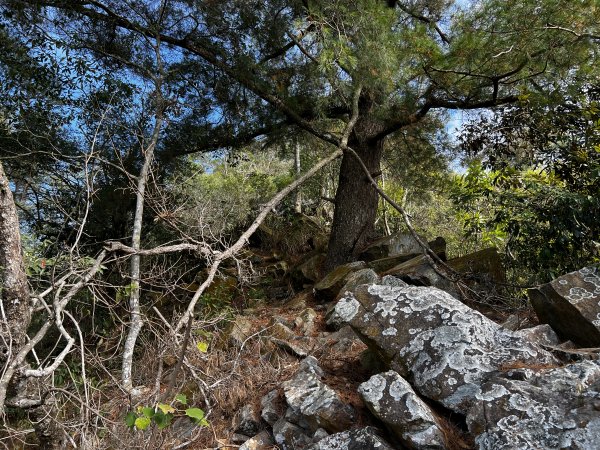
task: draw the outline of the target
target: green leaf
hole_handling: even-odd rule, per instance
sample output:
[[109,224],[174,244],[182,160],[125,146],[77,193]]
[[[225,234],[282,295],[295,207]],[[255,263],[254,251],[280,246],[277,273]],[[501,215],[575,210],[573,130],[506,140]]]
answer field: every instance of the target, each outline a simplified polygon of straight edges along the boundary
[[155,414],[154,408],[150,407],[143,407],[141,411],[143,415],[147,418],[152,418]]
[[136,414],[132,412],[128,412],[125,418],[125,422],[128,427],[133,427],[135,424],[136,418],[137,418]]
[[184,394],[178,394],[175,396],[175,400],[184,405],[187,405],[187,396]]
[[151,421],[151,419],[147,417],[140,417],[135,420],[134,424],[137,429],[144,430],[150,425]]
[[162,403],[158,403],[158,407],[162,412],[164,414],[173,413],[177,410],[171,406],[167,404]]
[[163,429],[169,426],[172,420],[173,416],[172,414],[165,414],[159,410],[153,418],[156,424],[159,429]]
[[204,411],[198,408],[189,408],[185,410],[185,414],[189,417],[193,419],[196,423],[200,424],[200,423],[204,418]]
[[208,348],[208,344],[207,342],[199,341],[196,346],[200,352],[205,353],[207,352]]

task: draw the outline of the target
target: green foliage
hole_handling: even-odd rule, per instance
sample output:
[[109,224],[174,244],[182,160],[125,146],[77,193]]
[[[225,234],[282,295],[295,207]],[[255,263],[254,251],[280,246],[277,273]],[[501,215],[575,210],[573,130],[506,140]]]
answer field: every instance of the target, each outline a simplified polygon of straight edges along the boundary
[[141,430],[146,430],[153,423],[160,429],[167,428],[176,417],[189,417],[197,426],[209,426],[209,422],[207,421],[203,410],[194,407],[186,408],[181,408],[173,406],[173,404],[185,407],[187,404],[187,397],[183,394],[177,394],[172,403],[174,404],[157,403],[155,407],[151,407],[139,406],[134,413],[133,411],[128,412],[124,419],[125,423],[129,428]]
[[194,237],[215,238],[226,237],[236,230],[245,227],[264,203],[279,190],[291,181],[289,169],[291,165],[290,161],[280,160],[271,152],[253,154],[241,153],[235,163],[219,158],[207,161],[205,166],[198,162],[191,162],[196,168],[196,173],[183,180],[177,179],[173,180],[172,189],[179,205],[177,216]]

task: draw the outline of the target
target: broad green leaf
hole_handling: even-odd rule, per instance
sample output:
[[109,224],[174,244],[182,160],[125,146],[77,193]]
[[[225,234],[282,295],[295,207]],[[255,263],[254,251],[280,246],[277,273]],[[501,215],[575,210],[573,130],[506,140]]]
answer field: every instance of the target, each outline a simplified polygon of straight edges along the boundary
[[154,408],[150,407],[143,407],[141,411],[144,416],[148,418],[152,418],[155,414]]
[[172,420],[173,416],[172,414],[165,414],[159,410],[153,418],[156,424],[159,429],[163,429],[169,426]]
[[198,342],[196,346],[197,346],[198,350],[203,353],[206,353],[208,349],[208,343],[203,341],[199,341],[201,342]]
[[151,419],[147,417],[140,417],[136,419],[134,423],[136,428],[141,430],[145,430],[150,425],[151,421]]
[[200,423],[204,418],[204,411],[198,408],[189,408],[185,410],[185,414],[189,417],[193,419],[196,423]]
[[184,405],[187,405],[187,396],[184,394],[178,394],[175,396],[175,400]]
[[132,412],[128,412],[125,418],[125,422],[128,427],[133,427],[135,424],[136,418],[137,418],[136,414]]
[[174,413],[175,413],[176,410],[171,406],[167,404],[162,403],[158,403],[158,407],[162,412],[163,414]]

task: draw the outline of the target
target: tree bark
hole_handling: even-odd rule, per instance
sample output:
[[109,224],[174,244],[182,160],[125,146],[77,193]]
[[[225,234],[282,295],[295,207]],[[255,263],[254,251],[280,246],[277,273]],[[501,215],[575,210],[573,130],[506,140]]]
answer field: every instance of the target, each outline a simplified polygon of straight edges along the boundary
[[[358,256],[359,251],[365,246],[373,234],[378,204],[378,194],[366,177],[356,158],[345,152],[341,165],[337,190],[335,198],[335,208],[327,256],[324,268],[327,273],[338,265],[351,261]],[[380,171],[380,165],[383,149],[383,139],[373,142],[368,139],[368,132],[374,127],[370,126],[368,131],[364,120],[356,126],[356,130],[349,142],[349,146],[357,152],[371,173],[375,178]]]

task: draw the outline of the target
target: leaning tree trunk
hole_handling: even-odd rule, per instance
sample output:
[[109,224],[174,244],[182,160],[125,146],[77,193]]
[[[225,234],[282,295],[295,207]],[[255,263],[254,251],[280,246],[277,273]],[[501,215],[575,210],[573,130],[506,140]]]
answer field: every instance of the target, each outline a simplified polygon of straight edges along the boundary
[[[345,153],[341,165],[338,186],[335,198],[335,209],[328,249],[324,270],[328,272],[336,266],[353,260],[372,236],[378,207],[378,194],[369,181],[355,157],[349,153]],[[383,148],[383,140],[373,142],[366,137],[374,131],[372,126],[368,127],[364,122],[356,125],[355,132],[349,142],[349,146],[357,152],[372,175],[376,177],[380,172],[380,164]]]

